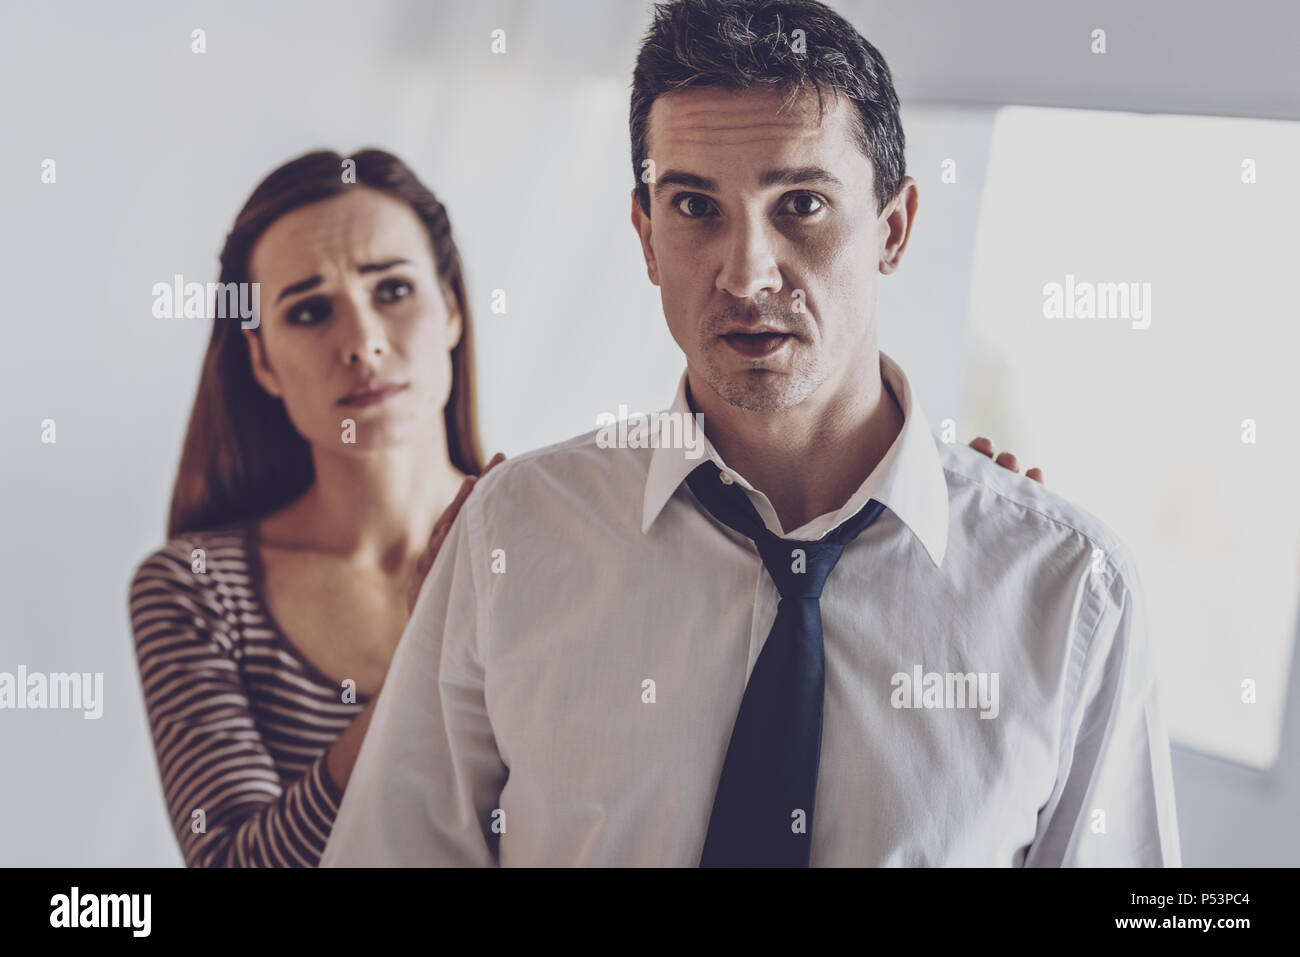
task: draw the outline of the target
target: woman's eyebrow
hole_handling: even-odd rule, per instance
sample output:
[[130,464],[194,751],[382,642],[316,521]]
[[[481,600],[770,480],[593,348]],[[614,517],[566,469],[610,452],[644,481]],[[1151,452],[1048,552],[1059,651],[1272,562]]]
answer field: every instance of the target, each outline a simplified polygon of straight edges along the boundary
[[[321,284],[323,280],[321,276],[317,275],[294,283],[284,288],[276,298],[277,304],[286,297],[294,294],[312,289]],[[380,262],[363,264],[357,267],[357,272],[362,274],[381,272],[399,265],[409,265],[409,261],[402,258],[397,258]]]
[[357,267],[357,271],[362,274],[387,270],[398,265],[410,264],[407,260],[400,258],[396,258],[391,260],[361,265]]
[[286,297],[296,293],[308,290],[322,283],[322,276],[316,275],[292,284],[284,288],[276,298],[275,303],[277,304]]

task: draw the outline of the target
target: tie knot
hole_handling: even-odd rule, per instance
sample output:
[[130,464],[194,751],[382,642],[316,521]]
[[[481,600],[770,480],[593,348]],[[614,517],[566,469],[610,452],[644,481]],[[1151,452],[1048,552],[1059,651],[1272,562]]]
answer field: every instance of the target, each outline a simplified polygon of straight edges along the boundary
[[838,543],[810,542],[779,538],[769,532],[767,536],[759,538],[756,543],[765,568],[773,580],[782,598],[819,598],[827,578],[842,554],[844,546]]
[[884,508],[883,504],[873,500],[819,541],[803,541],[779,538],[767,528],[742,488],[712,462],[706,460],[694,469],[687,478],[687,483],[701,504],[719,521],[755,542],[766,569],[773,580],[782,598],[818,598],[831,571],[839,559],[846,545],[877,518]]

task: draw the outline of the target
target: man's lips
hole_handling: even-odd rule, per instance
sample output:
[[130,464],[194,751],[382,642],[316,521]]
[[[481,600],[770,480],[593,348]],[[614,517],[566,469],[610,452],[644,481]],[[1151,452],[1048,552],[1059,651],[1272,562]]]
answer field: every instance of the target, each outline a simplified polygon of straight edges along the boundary
[[786,341],[796,338],[793,334],[767,330],[748,332],[733,332],[724,334],[720,337],[735,351],[748,358],[761,358],[771,354],[783,347]]

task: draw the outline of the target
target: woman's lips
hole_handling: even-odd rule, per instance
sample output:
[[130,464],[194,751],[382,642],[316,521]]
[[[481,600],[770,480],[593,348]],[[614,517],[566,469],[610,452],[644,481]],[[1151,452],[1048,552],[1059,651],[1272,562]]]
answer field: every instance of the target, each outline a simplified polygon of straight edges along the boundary
[[723,335],[722,339],[735,351],[746,358],[761,358],[771,355],[784,346],[787,341],[796,338],[791,334],[763,332],[765,333],[734,333]]
[[410,383],[382,383],[352,392],[337,401],[340,406],[357,407],[362,407],[381,402],[393,395],[407,388]]

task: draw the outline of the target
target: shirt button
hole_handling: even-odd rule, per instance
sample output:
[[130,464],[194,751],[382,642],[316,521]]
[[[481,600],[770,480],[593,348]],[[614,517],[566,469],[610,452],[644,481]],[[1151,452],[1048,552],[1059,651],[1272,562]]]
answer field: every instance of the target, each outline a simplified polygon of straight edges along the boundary
[[723,484],[728,485],[733,484],[734,480],[730,473],[723,471],[720,474],[720,479]]

